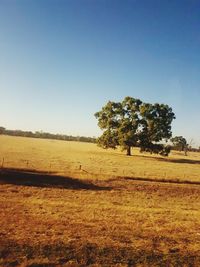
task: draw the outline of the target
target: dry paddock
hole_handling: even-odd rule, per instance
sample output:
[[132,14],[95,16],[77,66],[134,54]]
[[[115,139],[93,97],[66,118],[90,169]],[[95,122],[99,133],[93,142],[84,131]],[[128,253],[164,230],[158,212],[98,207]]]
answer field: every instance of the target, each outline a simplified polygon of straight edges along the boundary
[[[134,156],[128,158],[119,151],[104,151],[92,144],[83,144],[79,143],[0,136],[1,147],[0,152],[6,164],[0,172],[0,216],[1,220],[0,235],[0,266],[178,266],[200,266],[200,187],[199,183],[200,159],[198,154],[192,153],[187,157],[181,154],[174,153],[167,159],[146,154],[142,155],[134,148]],[[55,162],[54,170],[48,171],[49,162]],[[94,172],[97,168],[106,169],[100,174]],[[156,171],[163,173],[163,177],[156,175]],[[79,169],[80,165],[85,166],[86,171]],[[34,166],[27,166],[24,159]],[[191,181],[195,184],[187,184],[186,181]],[[68,163],[69,170],[65,169]],[[142,181],[135,178],[144,178]],[[171,173],[171,177],[165,173]]]

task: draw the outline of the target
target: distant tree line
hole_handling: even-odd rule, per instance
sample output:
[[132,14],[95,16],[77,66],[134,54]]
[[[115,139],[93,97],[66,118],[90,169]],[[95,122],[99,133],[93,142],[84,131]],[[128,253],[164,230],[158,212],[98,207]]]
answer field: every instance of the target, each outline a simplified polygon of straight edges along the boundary
[[199,148],[195,148],[190,146],[188,147],[188,151],[193,152],[200,152],[200,146]]
[[32,131],[14,130],[9,130],[4,127],[0,127],[0,134],[13,136],[30,137],[34,138],[51,139],[67,141],[78,141],[83,142],[96,143],[96,138],[92,137],[78,136],[66,135],[58,134],[54,134],[46,132],[40,131],[32,132]]
[[174,150],[179,151],[184,151],[184,152],[186,156],[188,151],[196,152],[200,152],[200,147],[198,148],[196,148],[192,147],[192,140],[189,144],[187,141],[183,136],[176,136],[172,138],[171,139],[172,144],[171,148]]

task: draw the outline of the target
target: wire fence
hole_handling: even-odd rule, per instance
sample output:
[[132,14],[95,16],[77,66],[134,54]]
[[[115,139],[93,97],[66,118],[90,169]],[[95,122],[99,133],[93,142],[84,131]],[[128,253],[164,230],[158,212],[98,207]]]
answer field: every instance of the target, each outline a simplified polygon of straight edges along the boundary
[[28,171],[41,172],[45,172],[49,174],[65,175],[69,175],[74,177],[100,179],[116,177],[126,177],[138,179],[161,180],[173,180],[178,182],[181,181],[200,182],[200,171],[196,173],[190,173],[182,171],[178,175],[171,170],[156,170],[154,171],[143,168],[139,169],[135,169],[130,167],[126,168],[119,166],[119,168],[110,166],[101,166],[93,168],[91,165],[83,164],[79,161],[75,162],[69,162],[61,160],[44,161],[38,160],[39,161],[34,161],[27,159],[16,159],[15,161],[7,160],[4,156],[0,162],[1,169],[22,169]]

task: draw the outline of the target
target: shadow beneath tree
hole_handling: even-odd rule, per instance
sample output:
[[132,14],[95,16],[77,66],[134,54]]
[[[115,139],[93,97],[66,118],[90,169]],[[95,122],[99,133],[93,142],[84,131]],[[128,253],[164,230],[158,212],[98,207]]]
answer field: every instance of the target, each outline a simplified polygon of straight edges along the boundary
[[162,161],[175,163],[188,164],[200,164],[200,160],[186,159],[179,159],[163,158],[157,158],[158,161]]
[[90,181],[86,180],[82,180],[74,178],[50,174],[43,172],[38,172],[33,170],[17,169],[7,168],[5,168],[0,170],[0,184],[12,184],[22,186],[32,186],[37,187],[56,188],[66,189],[85,190],[109,190],[112,188],[108,187],[100,186],[94,184]]
[[160,161],[172,163],[189,164],[200,164],[200,160],[186,159],[181,158],[181,159],[172,158],[166,157],[150,156],[146,155],[134,155],[133,153],[133,156],[138,158],[147,159],[158,161]]

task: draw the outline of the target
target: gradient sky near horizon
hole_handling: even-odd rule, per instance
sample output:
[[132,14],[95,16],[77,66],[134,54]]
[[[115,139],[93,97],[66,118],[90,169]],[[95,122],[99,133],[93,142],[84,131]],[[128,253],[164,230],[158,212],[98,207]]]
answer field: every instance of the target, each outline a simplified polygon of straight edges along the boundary
[[173,135],[184,135],[189,141],[193,138],[195,145],[200,145],[200,6],[200,0],[72,0],[23,0],[0,0],[0,125],[9,129],[36,130],[76,135],[97,136],[101,133],[93,114],[100,109],[108,100],[120,101],[126,96],[131,96],[152,103],[158,102],[167,104],[172,107],[177,119],[173,123]]

